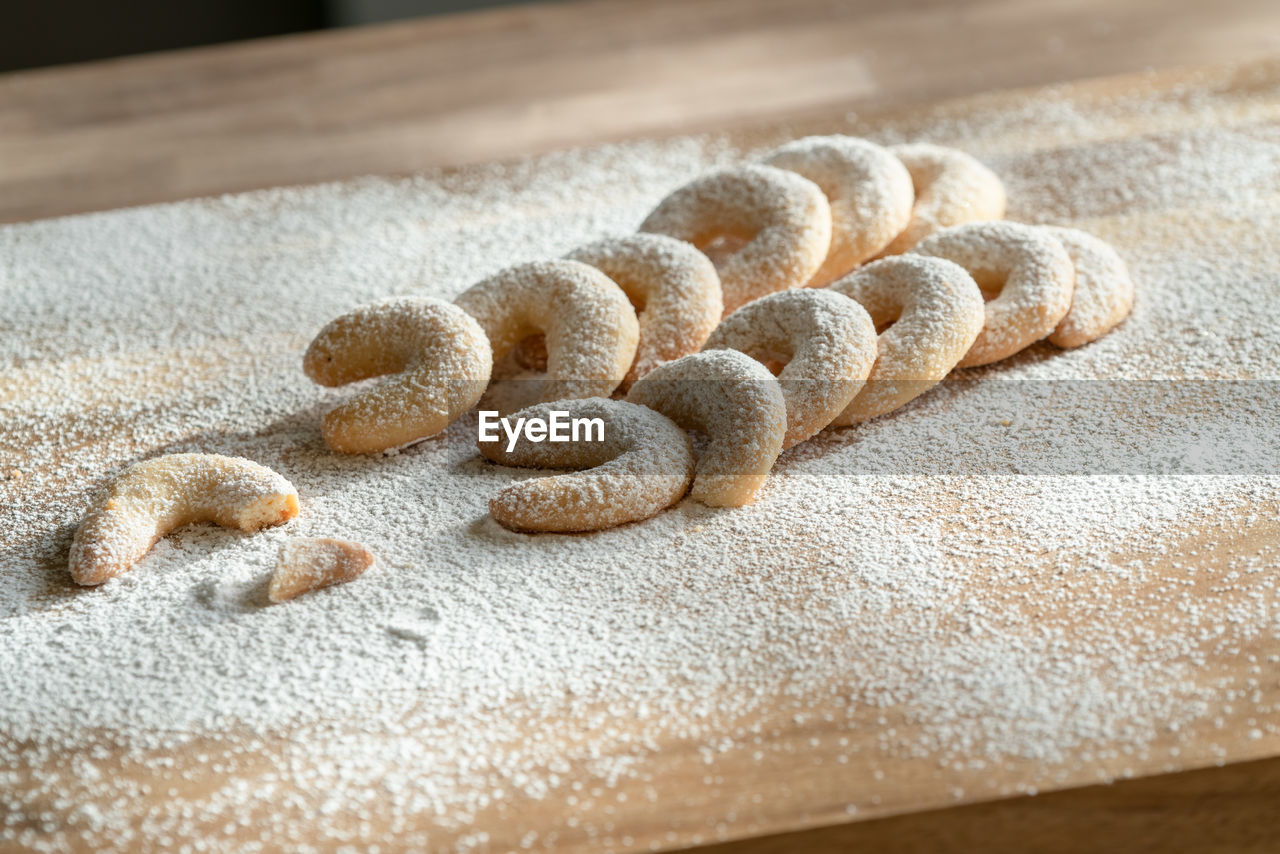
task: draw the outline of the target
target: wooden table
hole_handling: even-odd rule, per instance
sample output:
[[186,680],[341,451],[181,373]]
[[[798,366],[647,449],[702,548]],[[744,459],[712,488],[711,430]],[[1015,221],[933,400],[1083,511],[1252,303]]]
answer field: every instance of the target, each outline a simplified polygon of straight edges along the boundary
[[[1242,59],[1280,49],[1280,5],[1259,0],[1226,0],[1214,4],[1087,0],[1029,5],[989,0],[958,4],[913,1],[878,10],[871,3],[657,2],[644,5],[609,0],[489,12],[340,33],[328,33],[0,77],[0,219],[18,220],[253,188],[496,158],[605,139],[742,124],[766,118],[867,111],[985,89],[1040,83],[1163,65]],[[1279,843],[1280,758],[1050,794],[929,811],[725,845],[717,851],[870,850],[1079,850],[1081,827],[1104,828],[1109,849],[1142,843],[1154,850],[1271,850]]]
[[1162,67],[1247,59],[1280,50],[1280,5],[1271,0],[1042,0],[900,0],[697,0],[590,0],[498,10],[0,76],[0,221],[22,220],[265,187],[482,161],[642,134],[663,134],[843,108],[862,111],[977,92]]

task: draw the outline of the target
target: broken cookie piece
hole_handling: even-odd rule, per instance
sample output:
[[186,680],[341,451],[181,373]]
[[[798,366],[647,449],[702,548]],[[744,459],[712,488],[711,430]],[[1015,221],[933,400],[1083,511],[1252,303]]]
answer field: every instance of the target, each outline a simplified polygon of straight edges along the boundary
[[330,538],[291,538],[284,544],[268,590],[268,599],[273,603],[283,602],[308,592],[353,580],[370,568],[375,560],[372,552],[361,544]]

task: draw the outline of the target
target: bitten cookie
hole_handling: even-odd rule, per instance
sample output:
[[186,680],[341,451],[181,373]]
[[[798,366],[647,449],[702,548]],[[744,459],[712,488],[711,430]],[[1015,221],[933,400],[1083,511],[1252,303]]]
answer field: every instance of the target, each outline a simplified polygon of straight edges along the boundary
[[97,585],[132,568],[161,537],[178,528],[203,521],[248,532],[283,523],[297,515],[299,509],[298,492],[281,474],[247,459],[210,454],[171,454],[140,462],[128,468],[114,480],[105,496],[90,509],[76,532],[70,550],[69,570],[73,580],[82,585]]

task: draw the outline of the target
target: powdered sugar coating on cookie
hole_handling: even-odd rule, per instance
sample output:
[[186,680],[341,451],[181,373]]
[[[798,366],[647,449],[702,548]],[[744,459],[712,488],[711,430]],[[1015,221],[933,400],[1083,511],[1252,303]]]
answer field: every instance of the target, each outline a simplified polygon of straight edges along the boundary
[[707,350],[725,349],[740,351],[767,366],[781,365],[778,378],[786,406],[787,426],[783,447],[788,448],[818,433],[845,409],[862,387],[877,357],[877,338],[874,323],[863,307],[832,291],[803,289],[774,294],[747,304],[723,320],[707,341]]
[[904,253],[929,235],[942,229],[970,222],[1002,219],[1005,213],[1006,195],[1003,184],[995,173],[970,154],[956,149],[929,143],[912,143],[890,147],[909,172],[913,183],[915,200],[910,219],[905,228],[881,254],[885,256]]
[[297,515],[299,509],[298,492],[280,473],[247,459],[211,454],[170,454],[134,464],[113,480],[105,496],[88,511],[75,534],[70,550],[69,569],[73,580],[82,585],[98,585],[136,565],[156,541],[178,527],[208,521],[221,526],[251,532],[267,526],[280,524]]
[[619,387],[624,392],[640,377],[660,364],[699,351],[723,314],[723,301],[719,277],[711,260],[687,242],[659,234],[639,234],[603,239],[575,249],[567,257],[599,269],[621,288],[636,309],[638,321],[638,340],[635,359]]
[[519,531],[566,532],[593,531],[648,518],[682,499],[694,475],[694,455],[688,435],[667,417],[649,407],[598,397],[538,404],[514,414],[510,418],[548,418],[552,410],[564,411],[568,418],[599,419],[604,423],[601,441],[532,442],[523,434],[509,451],[505,437],[493,442],[477,442],[483,456],[502,465],[551,469],[573,469],[568,473],[524,480],[503,488],[490,502],[490,515],[503,526]]
[[730,312],[749,301],[774,292],[804,286],[821,267],[831,242],[831,209],[821,189],[811,181],[790,171],[762,165],[747,165],[710,172],[677,189],[660,202],[640,226],[640,231],[664,234],[687,241],[704,250],[720,239],[743,244],[717,264],[722,286],[725,312]]
[[1075,288],[1069,311],[1049,337],[1049,341],[1059,347],[1072,348],[1094,341],[1110,332],[1129,315],[1135,300],[1135,287],[1126,264],[1112,246],[1099,238],[1077,229],[1047,225],[1046,229],[1061,243],[1072,261],[1076,273]]
[[877,329],[883,329],[878,338],[878,355],[865,385],[847,407],[831,422],[836,426],[858,423],[898,408],[934,386],[945,377],[970,348],[983,327],[985,315],[983,295],[971,276],[961,267],[950,261],[914,253],[874,261],[829,286],[828,290],[853,299],[868,312]]
[[489,338],[495,364],[524,338],[540,333],[545,336],[547,359],[545,381],[514,380],[489,391],[493,406],[504,413],[545,401],[609,395],[622,381],[635,358],[638,336],[637,316],[625,293],[600,270],[574,260],[550,260],[513,265],[470,287],[455,299],[455,304],[476,319]]
[[1070,309],[1075,277],[1074,266],[1062,245],[1043,229],[1023,224],[1002,221],[967,224],[944,230],[928,237],[911,251],[916,254],[939,257],[955,262],[971,275],[987,299],[984,326],[970,349],[958,364],[960,368],[981,365],[1001,360],[1048,336]]
[[683,428],[700,431],[708,437],[707,447],[698,462],[691,495],[709,506],[736,507],[752,503],[782,449],[787,423],[786,405],[779,383],[761,363],[735,350],[707,350],[662,365],[634,384],[626,400],[648,406],[666,415]]
[[915,196],[911,175],[900,159],[887,149],[861,138],[840,135],[806,137],[783,145],[765,158],[766,164],[795,172],[816,183],[827,197],[831,207],[832,227],[830,248],[821,267],[808,282],[809,287],[821,287],[835,280],[883,250],[906,228],[911,216]]
[[399,297],[359,307],[333,320],[312,341],[303,359],[304,370],[312,380],[326,386],[338,386],[389,374],[394,375],[326,414],[322,428],[326,444],[333,450],[348,453],[371,453],[400,447],[437,434],[479,400],[489,382],[492,365],[489,343],[481,327],[465,312],[444,300],[422,297]]

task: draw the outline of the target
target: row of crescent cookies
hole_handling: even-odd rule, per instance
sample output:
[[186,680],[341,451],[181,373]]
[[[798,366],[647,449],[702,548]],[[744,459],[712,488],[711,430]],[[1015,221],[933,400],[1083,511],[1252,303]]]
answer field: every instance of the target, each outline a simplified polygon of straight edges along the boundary
[[[1005,192],[997,176],[964,152],[925,143],[885,148],[858,138],[828,135],[789,142],[759,163],[711,172],[678,189],[661,202],[634,235],[590,243],[562,259],[511,266],[471,287],[452,303],[430,298],[397,298],[357,308],[326,325],[303,357],[307,376],[328,387],[381,376],[386,379],[325,415],[322,432],[330,449],[367,454],[404,446],[436,434],[478,403],[514,418],[546,417],[552,409],[606,422],[603,441],[478,443],[482,454],[500,464],[572,471],[514,483],[492,498],[489,511],[501,525],[520,531],[590,531],[647,518],[690,494],[710,506],[751,504],[780,452],[829,427],[855,424],[895,410],[942,380],[953,368],[995,363],[1044,338],[1062,347],[1076,347],[1106,334],[1130,313],[1135,290],[1123,262],[1109,245],[1079,230],[1004,222]],[[686,430],[702,432],[707,440],[696,458]]]
[[[312,379],[331,386],[400,369],[399,376],[328,414],[324,438],[337,451],[370,452],[396,447],[438,431],[477,403],[515,417],[546,417],[553,408],[608,423],[604,442],[479,444],[485,457],[507,465],[576,470],[510,485],[493,499],[490,512],[502,525],[524,531],[587,531],[645,518],[680,500],[692,484],[692,497],[712,506],[740,506],[752,502],[779,453],[830,426],[847,426],[890,412],[932,387],[953,369],[1001,361],[1040,339],[1071,348],[1103,336],[1128,315],[1135,293],[1124,263],[1109,245],[1078,230],[1004,222],[1005,192],[996,174],[963,152],[926,143],[887,148],[850,136],[797,139],[754,164],[709,173],[672,192],[645,220],[638,234],[591,243],[561,259],[513,266],[469,288],[450,305],[439,300],[402,298],[364,307],[334,321],[313,341],[304,364]],[[696,460],[685,429],[706,434],[705,448]],[[377,363],[393,341],[403,342],[393,365]],[[442,390],[425,417],[423,387]],[[541,368],[536,380],[519,367]]]

